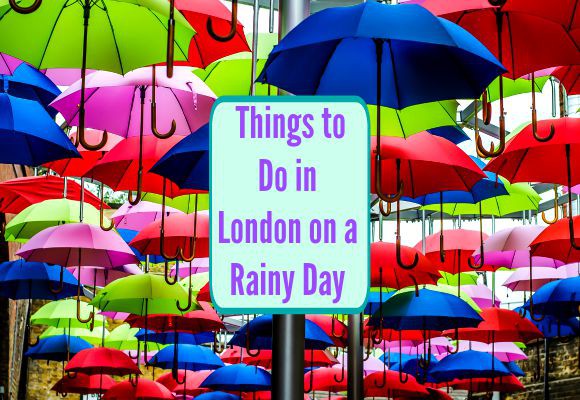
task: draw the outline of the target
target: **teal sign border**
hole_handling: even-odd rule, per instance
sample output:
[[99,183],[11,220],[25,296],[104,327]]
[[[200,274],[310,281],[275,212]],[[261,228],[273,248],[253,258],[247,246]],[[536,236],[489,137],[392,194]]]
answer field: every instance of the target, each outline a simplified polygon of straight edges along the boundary
[[[369,210],[366,223],[368,231],[367,258],[368,285],[366,289],[365,301],[359,307],[338,309],[336,308],[285,308],[263,307],[250,309],[242,308],[222,308],[214,299],[211,281],[212,273],[212,247],[210,238],[209,253],[209,279],[210,295],[213,306],[219,312],[223,314],[249,314],[330,314],[336,313],[347,314],[357,314],[362,312],[367,304],[370,291],[371,270],[370,269],[370,241],[371,243],[370,208],[371,197],[370,190],[370,158],[367,162],[366,174],[367,190],[369,198]],[[209,232],[211,239],[213,232],[213,225],[211,216],[212,200],[213,192],[211,188],[211,184],[213,177],[212,146],[213,140],[212,123],[215,110],[220,103],[250,102],[273,103],[286,103],[290,102],[301,103],[318,103],[323,102],[346,103],[358,103],[363,106],[367,116],[367,153],[370,157],[370,119],[367,104],[359,96],[284,96],[280,97],[276,96],[220,96],[212,106],[209,123],[210,133],[209,147],[210,153],[210,186],[209,207],[210,211]]]

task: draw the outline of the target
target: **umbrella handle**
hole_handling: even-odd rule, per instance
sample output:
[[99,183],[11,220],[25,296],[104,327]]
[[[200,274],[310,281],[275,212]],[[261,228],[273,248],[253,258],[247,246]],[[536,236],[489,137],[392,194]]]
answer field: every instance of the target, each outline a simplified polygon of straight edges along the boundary
[[545,318],[545,314],[540,314],[539,318],[535,315],[533,307],[534,306],[533,301],[533,297],[534,296],[530,295],[529,302],[529,309],[530,317],[533,321],[537,322],[541,322]]
[[27,343],[29,348],[34,347],[38,345],[40,340],[39,341],[39,336],[35,337],[35,338],[33,342],[28,341],[30,342]]
[[[491,102],[489,102],[487,88],[482,94],[482,111],[483,115],[482,117],[485,125],[489,125],[491,121],[492,113],[492,109]],[[477,113],[477,109],[476,107],[476,111]]]
[[[345,360],[345,354],[343,350],[342,358],[342,362],[341,375],[340,379],[337,379],[336,375],[333,375],[333,378],[336,383],[340,383],[344,382],[345,378],[345,368],[344,364]],[[312,347],[311,351],[311,355],[312,361],[314,358],[314,350]]]
[[555,184],[553,188],[554,192],[554,198],[553,202],[554,204],[553,208],[554,210],[554,215],[553,219],[549,220],[546,216],[545,212],[544,210],[541,214],[542,220],[547,224],[551,225],[557,222],[559,218],[558,201],[558,194],[557,190],[558,186],[556,185]]
[[77,313],[76,317],[79,322],[85,324],[90,322],[91,323],[91,327],[94,327],[94,311],[91,311],[88,318],[84,319],[81,316],[80,297],[77,296],[77,304],[76,309]]
[[417,253],[414,253],[413,261],[409,264],[405,264],[402,259],[401,248],[401,237],[400,233],[401,229],[400,224],[400,212],[399,207],[400,203],[397,200],[397,209],[396,213],[397,223],[396,246],[396,258],[398,266],[406,270],[412,270],[417,266],[419,261],[419,257]]
[[218,333],[216,330],[214,333],[214,339],[213,343],[214,353],[220,353],[225,350],[226,346],[222,344],[221,339],[221,329],[220,332],[220,338],[218,341]]
[[455,337],[457,341],[457,345],[453,351],[449,346],[450,345],[445,346],[447,347],[446,349],[448,354],[457,354],[459,351],[459,330],[457,326],[455,329]]
[[66,398],[68,395],[68,393],[62,392],[57,392],[57,395],[63,398]]
[[[383,368],[382,381],[380,385],[375,378],[374,383],[377,388],[383,388],[385,387],[387,382],[386,369],[386,364],[383,360]],[[399,363],[399,369],[400,367],[401,369],[401,365]],[[399,371],[400,372],[401,372],[400,368]],[[408,380],[408,375],[407,378]]]
[[176,273],[174,278],[172,281],[170,278],[169,262],[166,258],[164,262],[165,263],[164,272],[164,277],[167,284],[172,286],[176,284],[178,281],[178,272],[176,269]]
[[372,353],[371,344],[372,343],[374,343],[374,337],[373,339],[372,329],[369,331],[367,343],[365,346],[365,353],[363,357],[363,361],[365,361],[369,360]]
[[[344,333],[342,333],[338,335],[335,332],[335,319],[334,317],[330,317],[332,318],[331,329],[331,336],[334,338],[344,339]],[[337,313],[337,317],[338,319],[338,315]]]
[[[476,99],[474,101],[474,107],[475,111],[474,122],[473,131],[474,129],[475,140],[478,141],[479,139],[480,132],[479,131],[479,121],[478,117],[479,101],[480,100]],[[477,147],[476,145],[476,150],[477,156],[481,158],[485,158],[485,155],[481,153]]]
[[170,0],[169,15],[167,29],[168,31],[167,40],[166,63],[167,67],[166,72],[168,78],[172,78],[173,74],[174,61],[175,31],[175,20],[174,15],[175,11],[174,0]]
[[232,15],[230,24],[230,31],[224,36],[219,35],[214,32],[212,21],[209,17],[207,20],[207,24],[206,26],[208,33],[214,40],[222,42],[227,42],[234,38],[238,21],[237,19],[238,7],[238,0],[232,0],[232,8],[231,15]]
[[[473,257],[469,257],[468,261],[468,265],[471,269],[478,270],[482,268],[484,264],[484,244],[483,235],[482,212],[482,206],[480,201],[479,206],[479,214],[480,236],[480,260],[478,264],[474,264],[472,261]],[[460,265],[461,260],[458,260],[458,265]]]
[[[167,133],[161,134],[157,128],[157,121],[156,98],[156,68],[154,64],[152,67],[152,82],[151,87],[152,91],[151,100],[151,129],[154,136],[160,139],[166,139],[170,137],[175,133],[176,129],[176,121],[172,118],[171,127]],[[169,58],[167,64],[167,76],[171,77],[170,75]],[[173,42],[173,38],[170,42],[168,38],[168,59],[169,57],[169,50],[170,46]],[[171,0],[171,13],[173,13],[174,1],[175,0]],[[171,63],[173,63],[173,47],[171,46],[172,51],[171,52]],[[173,19],[173,30],[175,22]],[[173,72],[171,69],[171,76]],[[170,20],[174,17],[170,17]]]
[[142,170],[143,169],[139,168],[137,182],[137,191],[135,197],[133,197],[133,193],[132,191],[128,191],[128,200],[130,204],[134,206],[138,204],[140,202],[142,195]]
[[27,7],[23,7],[18,5],[16,0],[9,0],[10,5],[12,9],[16,12],[20,14],[28,14],[32,13],[38,9],[41,5],[42,4],[42,0],[35,0],[33,4]]
[[532,93],[532,132],[535,139],[539,142],[546,142],[552,139],[555,133],[555,128],[553,124],[551,124],[550,131],[547,136],[543,136],[538,135],[537,130],[537,115],[536,106],[535,83],[535,75],[532,71],[531,80],[532,90],[531,95]]
[[100,207],[99,211],[100,225],[101,229],[105,231],[109,231],[113,229],[115,226],[113,222],[111,220],[109,226],[105,226],[104,223],[105,220],[104,215],[104,184],[101,184],[100,197]]
[[[379,210],[382,216],[384,217],[388,217],[391,213],[392,207],[391,208],[391,203],[387,202],[383,202],[385,201],[379,199],[379,204],[378,202]],[[386,209],[385,211],[384,205],[386,203]]]
[[100,150],[107,144],[108,138],[108,133],[105,129],[103,132],[102,137],[100,142],[94,145],[87,142],[84,133],[84,113],[83,116],[83,127],[82,129],[79,121],[79,127],[77,131],[77,138],[78,142],[81,146],[87,150],[92,151],[96,151]]
[[138,375],[129,375],[129,379],[128,380],[133,388],[138,386],[139,379]]
[[[64,275],[64,268],[62,265],[60,268],[59,285],[57,288],[53,288],[49,280],[48,287],[51,293],[55,294],[55,295],[60,293],[63,291],[64,287],[64,283],[63,279]],[[80,275],[79,278],[80,280]]]
[[191,308],[192,304],[192,293],[191,284],[189,285],[188,294],[188,299],[187,303],[185,307],[182,307],[179,299],[177,300],[176,301],[176,307],[182,312],[188,311]]
[[400,179],[400,159],[396,159],[396,168],[398,188],[398,192],[392,195],[387,195],[383,193],[382,188],[382,175],[381,156],[377,153],[375,165],[375,190],[378,197],[382,200],[388,203],[392,203],[396,202],[401,198],[403,194],[404,184]]
[[246,338],[245,349],[249,357],[255,357],[259,356],[261,350],[257,348],[257,352],[252,352],[251,345],[251,334],[250,330],[251,326],[251,322],[249,318],[249,313],[248,315],[248,319],[246,331]]
[[128,193],[128,200],[131,205],[135,206],[140,202],[142,195],[142,186],[143,164],[143,143],[144,131],[143,133],[144,125],[144,112],[146,92],[146,86],[139,86],[140,98],[140,121],[139,144],[138,164],[137,181],[137,192],[135,198],[133,198],[133,194],[131,190]]

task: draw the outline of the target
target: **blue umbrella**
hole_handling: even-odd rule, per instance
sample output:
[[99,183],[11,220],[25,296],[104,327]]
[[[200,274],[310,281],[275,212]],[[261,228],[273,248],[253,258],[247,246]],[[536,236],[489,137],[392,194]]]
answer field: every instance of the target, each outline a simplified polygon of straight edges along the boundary
[[[247,323],[234,333],[228,344],[246,348],[250,357],[257,354],[250,351],[253,349],[272,349],[272,315],[262,315]],[[305,327],[305,349],[316,350],[322,350],[335,345],[332,340],[318,325],[311,321],[306,320]]]
[[173,182],[182,189],[209,190],[209,124],[205,124],[196,131],[179,142],[172,148],[152,167],[150,171],[166,178]]
[[162,349],[152,357],[148,363],[160,368],[177,370],[184,369],[193,371],[206,370],[210,370],[220,368],[225,365],[221,359],[213,352],[208,348],[203,346],[184,344],[180,344],[176,345],[172,344]]
[[0,296],[15,299],[38,299],[57,300],[77,295],[77,279],[67,270],[59,266],[36,262],[30,262],[20,259],[20,260],[5,262],[0,264]]
[[4,86],[4,91],[16,97],[39,102],[53,118],[57,113],[56,109],[48,106],[61,92],[59,88],[45,75],[36,69],[25,63],[23,63],[15,69],[12,75],[0,75],[0,86]]
[[[547,315],[539,321],[537,321],[531,318],[528,310],[525,310],[525,316],[541,331],[545,338],[554,338],[572,336],[580,336],[580,321],[576,318],[559,319],[551,315]],[[514,309],[522,315],[521,311],[521,307]]]
[[554,316],[560,319],[566,319],[580,316],[580,276],[550,282],[538,289],[524,305],[523,308],[530,311],[530,300],[533,304],[534,313]]
[[[118,229],[117,231],[121,237],[126,243],[130,243],[133,239],[139,232],[134,230],[124,229]],[[149,255],[149,263],[157,264],[165,262],[165,258],[160,255]],[[131,249],[136,256],[141,262],[146,262],[147,256],[142,254],[136,249],[132,246]]]
[[[162,344],[175,344],[175,332],[156,332],[148,330],[145,336],[145,329],[140,329],[135,336],[139,341],[144,341],[146,335],[147,341]],[[179,344],[199,345],[209,343],[214,341],[214,336],[213,332],[203,332],[194,334],[178,332],[178,336],[177,340]]]
[[356,95],[362,97],[365,102],[400,109],[416,104],[448,99],[467,98],[478,98],[485,88],[500,74],[507,71],[484,46],[464,29],[446,20],[435,16],[425,9],[416,5],[389,5],[372,2],[366,2],[356,6],[330,8],[311,15],[286,35],[272,51],[257,81],[276,86],[297,95]]
[[[380,300],[381,292],[370,292],[367,300],[367,304],[364,309],[363,314],[368,315],[373,315],[377,311],[378,311],[381,303]],[[388,292],[382,294],[383,299],[383,303],[391,297],[395,292]]]
[[216,392],[212,392],[204,393],[200,395],[195,397],[196,400],[241,400],[241,397],[236,395],[224,392],[218,391],[214,391]]
[[516,376],[524,376],[526,375],[524,371],[518,366],[516,362],[512,361],[510,362],[505,362],[504,364],[506,368],[507,368],[509,372]]
[[0,163],[9,164],[18,164],[36,166],[52,161],[69,158],[79,158],[80,156],[76,148],[66,135],[38,102],[20,98],[1,92],[2,88],[0,86],[0,139],[2,143],[0,150]]
[[261,368],[253,366],[249,366],[244,364],[235,364],[218,369],[213,372],[201,383],[200,387],[207,388],[214,390],[250,392],[269,390],[271,386],[271,375],[265,370]]
[[441,137],[455,144],[458,144],[470,140],[468,135],[460,128],[457,126],[441,126],[443,127],[438,127],[426,130],[432,134]]
[[26,351],[25,356],[38,360],[61,361],[68,361],[73,356],[82,350],[92,348],[94,347],[83,339],[77,337],[66,335],[58,335],[40,339],[36,346],[30,348]]
[[454,354],[450,354],[438,362],[430,371],[430,375],[439,382],[451,381],[455,379],[484,378],[491,378],[511,375],[511,373],[502,362],[487,352],[480,352],[472,350],[468,350]]

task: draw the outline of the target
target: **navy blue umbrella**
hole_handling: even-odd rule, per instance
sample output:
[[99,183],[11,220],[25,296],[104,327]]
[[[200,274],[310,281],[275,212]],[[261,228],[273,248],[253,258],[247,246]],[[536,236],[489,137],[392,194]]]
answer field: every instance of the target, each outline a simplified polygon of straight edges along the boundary
[[36,69],[25,63],[21,63],[14,71],[12,75],[0,75],[0,86],[4,88],[4,91],[16,97],[22,98],[34,101],[39,102],[53,118],[57,114],[57,110],[48,105],[62,92],[47,76]]
[[[525,316],[541,331],[545,338],[554,338],[572,336],[580,336],[580,320],[576,318],[559,319],[556,317],[549,315],[544,316],[541,320],[537,321],[531,318],[528,310],[525,310]],[[521,313],[521,307],[514,310]]]
[[[262,315],[247,323],[234,333],[228,344],[245,348],[248,352],[252,356],[251,349],[272,349],[272,315]],[[323,350],[334,345],[332,339],[318,325],[311,321],[306,320],[305,327],[305,334],[304,338],[305,349],[316,350]]]
[[[147,336],[147,341],[162,344],[175,344],[175,332],[156,332],[148,330],[146,335],[145,333],[145,329],[140,329],[135,336],[139,341],[144,341]],[[177,342],[180,344],[199,345],[209,343],[214,341],[214,336],[213,332],[203,332],[194,334],[178,332],[177,335]]]
[[499,75],[507,71],[497,59],[476,39],[464,29],[446,20],[435,16],[425,9],[416,5],[388,5],[370,1],[356,6],[331,8],[315,13],[303,21],[283,38],[270,54],[258,80],[278,87],[297,95],[354,95],[362,97],[365,102],[400,109],[416,104],[456,98],[478,98],[486,87]]
[[213,372],[201,383],[200,387],[216,390],[244,392],[252,392],[269,390],[271,386],[271,375],[264,369],[254,366],[249,366],[245,364],[234,364],[218,369]]
[[93,346],[82,338],[66,335],[58,335],[40,339],[36,346],[30,348],[26,351],[25,356],[37,360],[60,361],[67,361],[80,351],[86,349],[93,348]]
[[215,391],[213,392],[207,392],[195,397],[196,400],[241,400],[240,396],[220,391]]
[[162,349],[149,360],[149,364],[165,369],[182,369],[194,371],[205,370],[211,370],[223,367],[225,365],[219,357],[207,347],[195,345],[183,344],[176,345],[172,344]]
[[9,164],[18,164],[36,166],[52,161],[70,158],[79,158],[80,156],[76,148],[66,135],[38,102],[16,97],[3,92],[0,85],[0,140],[3,144],[0,148],[0,163]]
[[544,285],[535,292],[530,299],[524,304],[523,308],[529,311],[530,307],[530,301],[533,301],[533,309],[535,314],[548,315],[554,316],[560,319],[566,319],[580,316],[580,276],[550,282]]
[[36,299],[57,300],[77,295],[77,279],[66,269],[59,266],[36,262],[30,262],[20,259],[20,260],[5,262],[0,264],[0,296],[15,299]]
[[511,373],[502,362],[487,352],[480,352],[472,350],[468,350],[454,354],[450,354],[438,362],[430,371],[430,375],[439,382],[451,381],[455,379],[484,378],[491,378],[511,375]]
[[438,127],[426,130],[430,133],[436,136],[438,136],[450,141],[455,144],[458,144],[470,140],[468,135],[458,126],[441,126],[443,127]]
[[209,190],[209,124],[205,124],[192,134],[187,136],[172,148],[152,167],[150,171],[166,178],[173,182],[182,189]]

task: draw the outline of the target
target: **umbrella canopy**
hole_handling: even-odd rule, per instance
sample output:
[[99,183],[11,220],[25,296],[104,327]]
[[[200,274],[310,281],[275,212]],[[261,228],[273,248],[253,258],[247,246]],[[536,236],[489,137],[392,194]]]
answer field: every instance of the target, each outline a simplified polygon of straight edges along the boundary
[[425,398],[429,393],[425,387],[419,383],[417,381],[413,376],[409,375],[407,381],[403,382],[402,383],[398,372],[392,371],[386,371],[384,372],[376,372],[364,378],[364,393],[365,397],[396,397]]
[[[76,300],[70,299],[64,299],[62,300],[49,302],[36,311],[30,318],[30,324],[46,325],[57,328],[69,329],[74,328],[88,328],[90,323],[82,323],[77,320],[77,311],[76,313],[77,304]],[[80,302],[80,311],[81,319],[88,317],[93,308],[86,303]],[[95,315],[94,322],[94,327],[99,327],[106,324],[105,318],[100,315]],[[99,337],[102,335],[99,333]]]
[[[178,371],[183,374],[183,377],[180,376],[179,379],[182,382],[184,377],[186,381],[179,385],[171,376],[171,373],[168,374],[170,378],[176,384],[170,390],[178,395],[183,395],[198,396],[209,391],[209,389],[199,387],[201,384],[213,371],[199,371],[195,372],[183,370]],[[211,392],[214,393],[222,393],[220,392]]]
[[165,369],[182,369],[194,371],[207,370],[214,370],[225,366],[222,360],[210,348],[202,346],[186,344],[171,344],[162,349],[149,360],[149,364]]
[[225,328],[224,324],[214,309],[208,303],[198,302],[201,309],[194,311],[188,312],[182,315],[168,314],[156,314],[152,313],[148,315],[131,315],[125,321],[133,327],[146,328],[158,332],[177,332],[194,334],[209,331],[216,331]]
[[[29,206],[45,200],[67,198],[73,200],[80,201],[81,187],[75,180],[66,180],[62,178],[50,175],[45,176],[23,177],[0,182],[0,212],[17,214]],[[101,200],[84,188],[84,201],[98,208]],[[103,208],[109,208],[106,204]]]
[[271,386],[271,375],[266,371],[258,367],[250,366],[241,363],[220,368],[211,373],[202,383],[199,387],[209,388],[213,390],[219,390],[247,392],[252,392],[265,390],[269,390]]
[[12,75],[17,68],[23,63],[23,61],[4,53],[0,53],[0,75]]
[[115,385],[115,381],[108,375],[104,375],[100,374],[96,375],[89,375],[82,373],[77,373],[73,378],[65,374],[51,389],[51,390],[61,394],[76,393],[84,395],[89,394],[102,394],[109,390],[113,386]]
[[463,272],[460,274],[453,274],[446,272],[440,271],[442,277],[438,280],[437,284],[445,285],[450,286],[457,286],[461,282],[464,286],[461,290],[465,290],[467,286],[474,286],[478,284],[478,279],[479,277],[475,271],[467,272]]
[[322,329],[325,334],[330,338],[331,338],[335,345],[339,347],[347,347],[348,330],[347,326],[337,317],[332,316],[320,315],[307,315],[306,318],[307,320],[312,322]]
[[[166,207],[169,206],[189,214],[196,211],[195,206],[197,198],[197,211],[209,209],[209,194],[192,194],[180,196],[173,198],[165,197]],[[163,200],[163,196],[153,193],[143,193],[142,200],[152,202],[158,204],[162,204]]]
[[90,266],[99,266],[105,268],[110,268],[138,262],[132,251],[116,232],[103,230],[99,227],[83,223],[71,223],[48,228],[33,236],[16,254],[30,261],[46,262],[67,267]]
[[526,390],[522,383],[514,376],[499,376],[494,379],[486,378],[480,378],[458,379],[452,381],[447,384],[447,386],[452,387],[456,390],[466,390],[473,393],[479,393],[481,392],[486,393],[491,391],[495,391],[503,393],[512,393]]
[[553,258],[560,261],[564,264],[578,262],[580,261],[580,248],[575,248],[571,241],[576,242],[580,236],[580,216],[561,219],[545,228],[533,241],[530,245],[532,256],[541,257]]
[[90,375],[99,374],[105,374],[121,376],[132,374],[141,374],[141,372],[130,357],[121,351],[104,347],[96,348],[82,350],[78,353],[69,361],[65,367],[65,371],[70,372],[78,372]]
[[[52,161],[71,158],[80,157],[78,151],[65,134],[38,102],[13,96],[4,92],[0,92],[0,136],[4,144],[0,150],[0,163],[9,164],[18,164],[36,166]],[[29,118],[32,114],[35,118]]]
[[0,296],[15,299],[39,299],[56,300],[76,295],[78,282],[70,272],[58,266],[37,262],[27,262],[21,259],[20,260],[5,262],[0,264]]
[[[133,205],[128,202],[123,203],[123,205],[114,212],[111,218],[115,225],[119,229],[140,230],[150,223],[155,221],[161,218],[161,205],[147,201],[140,201],[137,205]],[[165,211],[167,216],[176,213],[182,212],[172,207],[166,206]]]
[[552,73],[553,76],[556,77],[565,88],[568,96],[580,94],[580,82],[579,78],[580,72],[580,67],[577,65],[573,65],[569,66],[564,66],[556,68]]
[[[566,319],[580,316],[580,276],[549,282],[533,294],[532,299],[534,306],[534,313],[539,313],[545,315],[552,315],[562,319]],[[530,299],[523,306],[525,310],[530,310]]]
[[129,381],[124,381],[116,384],[107,391],[102,398],[104,400],[174,400],[175,397],[166,387],[159,383],[142,378],[139,378],[135,384]]
[[11,73],[5,74],[0,73],[0,84],[4,87],[4,91],[16,97],[31,100],[40,103],[53,118],[56,114],[55,110],[48,107],[51,101],[55,99],[61,92],[53,82],[42,73],[29,65],[21,62]]
[[92,331],[87,328],[80,328],[75,327],[71,328],[57,328],[51,326],[43,332],[39,337],[40,341],[41,340],[57,336],[65,336],[73,338],[79,338],[84,340],[94,346],[102,345],[103,336],[106,338],[108,335],[108,331],[101,329],[95,329]]
[[[256,355],[249,355],[247,350],[243,347],[234,346],[231,348],[227,348],[220,356],[223,362],[230,364],[237,364],[243,361],[246,365],[252,365],[268,369],[272,368],[272,350],[262,350]],[[328,367],[339,363],[335,357],[327,351],[323,350],[304,350],[304,365],[310,367]]]
[[482,352],[471,350],[456,353],[447,356],[438,362],[430,371],[430,375],[439,382],[450,381],[454,379],[483,378],[487,378],[511,375],[510,371],[506,368],[502,362],[487,352]]
[[[559,318],[555,316],[548,315],[544,315],[543,318],[534,318],[541,320],[537,321],[532,319],[528,310],[523,310],[527,319],[528,319],[541,331],[545,338],[556,338],[570,336],[576,336],[580,335],[580,322],[576,317],[566,318]],[[520,308],[516,309],[516,311],[521,312]]]
[[468,296],[476,303],[478,307],[482,308],[495,307],[499,307],[501,303],[500,299],[496,296],[494,297],[492,290],[487,286],[482,284],[480,285],[465,285],[461,287],[461,290]]
[[490,353],[502,362],[506,363],[518,360],[524,360],[528,358],[522,349],[512,342],[498,342],[491,344],[475,341],[460,341],[457,345],[460,351],[472,350]]
[[[389,5],[370,2],[350,7],[330,8],[314,14],[303,21],[287,35],[271,53],[258,81],[264,83],[270,83],[294,94],[345,95],[360,95],[366,103],[380,104],[399,109],[415,104],[446,99],[479,97],[484,88],[504,69],[488,50],[463,29],[434,16],[423,8],[415,5]],[[384,88],[377,97],[377,50],[382,54],[381,74],[385,77],[380,84]],[[390,60],[398,60],[396,65]]]
[[81,338],[65,335],[58,335],[40,339],[37,345],[29,348],[24,355],[32,359],[52,361],[68,361],[73,356],[82,350],[93,348],[93,346],[88,342]]
[[321,368],[313,369],[307,372],[304,376],[304,391],[307,392],[315,391],[340,392],[347,390],[347,381],[344,377],[344,372],[339,368],[323,367]]
[[[130,350],[139,350],[139,339],[135,336],[139,330],[138,328],[132,328],[126,323],[125,323],[118,326],[110,332],[104,341],[104,347],[125,351]],[[158,351],[164,347],[155,343],[151,343],[147,342],[147,351]]]
[[547,283],[565,278],[564,273],[564,269],[556,269],[548,267],[533,267],[533,276],[530,278],[529,271],[525,268],[521,268],[514,271],[506,280],[502,285],[513,291],[528,291],[531,287],[532,291],[536,291],[541,287]]
[[210,400],[240,400],[243,398],[241,397],[230,393],[219,391],[216,391],[212,392],[204,393],[194,398],[197,398],[195,399]]
[[108,268],[92,267],[94,266],[80,268],[72,267],[66,268],[72,273],[75,278],[80,280],[83,285],[95,287],[103,287],[116,280],[132,275],[140,275],[144,273],[136,264],[129,264],[118,267]]
[[[162,344],[170,344],[175,343],[176,339],[175,332],[156,332],[152,330],[145,331],[142,327],[134,336],[139,340],[143,342],[146,336],[148,342],[152,342]],[[194,334],[179,332],[177,334],[177,342],[183,344],[199,345],[209,343],[214,341],[214,336],[213,332],[202,332]]]
[[[80,222],[80,202],[62,198],[46,200],[31,205],[22,211],[11,220],[6,226],[4,235],[7,241],[14,241],[24,243],[41,231],[47,228],[68,223],[76,223]],[[100,215],[97,209],[89,203],[83,203],[83,222],[93,225],[99,226],[100,220]]]

